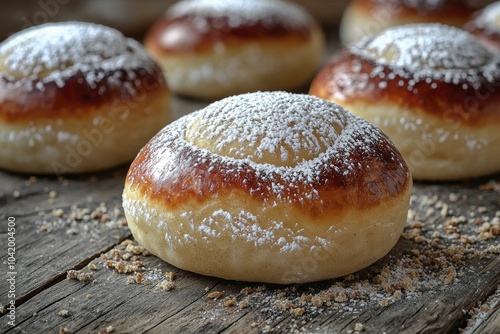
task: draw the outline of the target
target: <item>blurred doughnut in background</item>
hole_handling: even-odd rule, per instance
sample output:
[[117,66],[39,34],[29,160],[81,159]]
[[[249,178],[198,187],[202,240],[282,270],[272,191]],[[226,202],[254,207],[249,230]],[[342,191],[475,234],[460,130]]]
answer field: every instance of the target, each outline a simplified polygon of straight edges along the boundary
[[[152,23],[161,16],[173,4],[178,1],[169,0],[51,0],[38,0],[34,1],[4,1],[0,13],[0,41],[14,33],[32,26],[52,22],[74,20],[98,23],[118,29],[128,36],[132,37],[141,38]],[[317,0],[294,0],[294,2],[303,6],[324,25],[333,26],[337,25],[344,9],[350,0],[329,1]]]
[[346,45],[356,41],[363,37],[368,36],[375,35],[389,27],[397,26],[412,23],[440,23],[459,27],[463,26],[474,12],[492,2],[491,0],[352,0],[346,9],[342,17],[340,28],[340,38],[342,43]]
[[468,31],[476,37],[485,46],[492,51],[496,53],[500,53],[500,1],[497,1],[474,14],[469,21],[465,24],[464,29]]

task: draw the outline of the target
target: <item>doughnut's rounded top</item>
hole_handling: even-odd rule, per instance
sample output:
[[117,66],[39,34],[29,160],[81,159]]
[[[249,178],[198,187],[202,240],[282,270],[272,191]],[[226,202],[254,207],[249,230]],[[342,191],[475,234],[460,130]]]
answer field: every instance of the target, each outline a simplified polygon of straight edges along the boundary
[[202,110],[187,128],[186,139],[198,147],[206,149],[216,154],[237,159],[247,159],[260,164],[267,163],[276,166],[288,166],[293,167],[302,162],[313,159],[329,147],[334,145],[346,122],[345,116],[340,112],[329,115],[332,107],[329,103],[304,96],[294,99],[290,99],[290,95],[285,93],[259,93],[252,95],[244,95],[213,104]]
[[319,207],[318,212],[328,211],[333,207],[345,207],[349,205],[369,207],[405,191],[409,185],[409,172],[403,159],[388,138],[376,128],[360,118],[354,116],[336,104],[310,95],[295,94],[283,92],[256,92],[229,97],[214,103],[203,109],[188,115],[168,125],[154,137],[141,151],[131,165],[127,178],[127,184],[150,197],[176,207],[193,198],[202,201],[237,189],[260,201],[277,200],[301,206]]
[[105,26],[82,22],[61,22],[32,27],[13,35],[0,44],[0,116],[9,120],[32,118],[52,118],[70,112],[75,116],[82,110],[88,111],[90,106],[98,107],[104,103],[110,103],[118,99],[122,100],[133,99],[142,94],[166,89],[166,84],[160,68],[149,56],[141,44],[116,30]]
[[394,74],[407,78],[411,77],[414,82],[436,80],[457,84],[465,82],[477,87],[485,80],[491,82],[498,80],[500,73],[500,59],[490,52],[471,35],[467,32],[454,27],[438,24],[411,24],[388,29],[374,37],[367,38],[353,45],[350,49],[354,53],[374,61],[378,64],[390,67]]
[[[270,28],[276,25],[284,26],[290,28],[296,28],[306,26],[311,23],[311,16],[305,12],[302,8],[294,4],[278,0],[255,0],[251,1],[241,0],[221,0],[217,1],[207,0],[185,0],[177,3],[170,7],[166,14],[169,18],[175,19],[195,15],[199,18],[226,20],[227,25],[234,28],[259,23],[264,25]],[[200,19],[197,23],[199,23],[199,28],[202,30],[204,21]]]
[[368,37],[333,55],[326,65],[318,72],[311,85],[310,91],[313,95],[341,103],[360,101],[369,103],[387,101],[407,109],[421,110],[444,120],[453,119],[472,126],[478,126],[492,121],[498,122],[500,115],[498,104],[500,100],[500,90],[494,89],[500,81],[500,56],[491,52],[472,35],[461,29],[439,24],[411,24],[388,29],[376,36]]
[[222,42],[226,45],[236,45],[257,39],[290,36],[300,39],[309,38],[312,28],[316,26],[315,20],[302,8],[294,4],[278,0],[255,0],[251,1],[239,0],[223,0],[219,1],[201,0],[185,0],[180,1],[169,8],[163,17],[158,20],[149,30],[145,39],[145,44],[160,49],[164,53],[179,53],[209,49]]
[[13,35],[0,45],[0,56],[2,60],[1,70],[4,76],[15,78],[40,79],[45,83],[52,81],[64,86],[64,80],[80,72],[85,74],[85,79],[89,84],[96,83],[104,79],[105,74],[119,70],[131,70],[143,67],[151,62],[147,54],[137,42],[124,36],[117,30],[96,24],[80,22],[48,23],[42,26],[36,26]]

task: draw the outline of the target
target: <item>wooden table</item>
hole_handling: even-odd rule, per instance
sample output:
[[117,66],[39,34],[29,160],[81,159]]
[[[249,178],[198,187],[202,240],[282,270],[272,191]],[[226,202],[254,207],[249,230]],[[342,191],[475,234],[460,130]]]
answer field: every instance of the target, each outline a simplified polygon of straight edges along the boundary
[[[127,165],[104,173],[66,177],[36,177],[0,172],[0,220],[1,260],[0,303],[5,307],[1,310],[0,332],[5,333],[347,333],[453,333],[465,328],[467,333],[500,333],[500,254],[498,233],[500,214],[500,175],[456,183],[415,183],[411,206],[404,234],[389,255],[363,271],[344,277],[319,283],[288,286],[254,284],[228,281],[182,271],[150,255],[134,243],[122,213],[121,196]],[[173,106],[178,116],[202,107],[207,103],[174,97]],[[8,226],[15,226],[15,264],[9,269]],[[15,313],[8,308],[10,300],[15,301]],[[15,317],[15,327],[8,324]],[[330,50],[338,45],[329,42]]]

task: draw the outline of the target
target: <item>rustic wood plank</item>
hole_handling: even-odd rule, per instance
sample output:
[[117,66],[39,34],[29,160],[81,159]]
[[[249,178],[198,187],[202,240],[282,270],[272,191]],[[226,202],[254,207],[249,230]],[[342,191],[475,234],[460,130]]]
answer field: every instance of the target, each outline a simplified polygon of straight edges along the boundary
[[[0,172],[0,183],[6,186],[0,205],[0,218],[2,228],[0,232],[0,240],[7,240],[6,225],[8,217],[16,217],[16,294],[17,304],[21,303],[33,293],[55,280],[60,280],[67,270],[80,267],[119,241],[130,236],[128,228],[118,223],[125,218],[115,216],[113,209],[121,207],[121,193],[124,172],[123,168],[121,174],[115,175],[108,173],[89,180],[89,176],[67,179],[62,183],[55,178],[41,178],[35,182],[26,184],[27,176],[18,176]],[[98,219],[83,220],[71,219],[71,212],[80,211],[71,208],[75,205],[82,209],[87,207],[92,211],[99,207],[102,201],[110,211],[109,216],[114,219],[101,224]],[[0,280],[0,291],[7,291],[7,280]],[[6,249],[0,256],[2,262],[6,262],[7,254]],[[53,210],[59,210],[63,215],[54,215]],[[6,296],[1,295],[4,304]]]
[[470,321],[471,325],[465,328],[464,334],[497,334],[500,330],[500,285],[498,285],[496,293],[489,298],[485,303],[479,303],[479,304],[476,310],[477,312]]
[[[55,282],[30,297],[18,310],[19,326],[26,331],[53,332],[63,325],[75,333],[102,330],[111,325],[119,333],[149,331],[153,332],[212,333],[258,333],[262,332],[285,333],[300,331],[315,333],[355,330],[356,323],[361,323],[368,332],[407,333],[420,332],[439,333],[452,332],[463,326],[467,318],[464,312],[489,296],[500,283],[500,259],[497,253],[486,251],[498,244],[495,238],[484,240],[480,239],[469,245],[457,236],[472,238],[479,235],[478,219],[494,219],[500,209],[498,191],[495,187],[500,177],[496,176],[488,184],[489,178],[470,182],[447,184],[416,184],[411,205],[412,213],[405,235],[387,257],[352,277],[311,284],[287,287],[267,285],[263,291],[257,291],[260,285],[225,281],[193,274],[175,268],[153,256],[139,257],[145,263],[140,272],[151,281],[150,285],[126,284],[127,276],[103,267],[105,260],[98,258],[93,261],[100,270],[92,273],[95,283],[64,280]],[[374,283],[385,267],[397,286],[402,278],[396,275],[415,274],[416,269],[420,270],[420,276],[407,287],[395,287],[401,292],[397,299],[391,286]],[[336,290],[348,293],[346,297],[318,306],[302,296],[319,297]],[[170,291],[155,291],[165,270],[176,273],[175,288]],[[422,259],[417,253],[433,252],[422,266],[397,273],[401,268],[400,260],[405,258],[409,267],[413,261]],[[351,287],[362,282],[376,288],[376,293],[366,291],[359,297],[348,296]],[[120,179],[109,180],[104,178],[91,186],[97,189],[114,189],[112,197],[121,191],[106,182],[121,183]],[[447,231],[447,222],[464,215],[468,218],[454,226],[458,232]],[[445,284],[442,280],[448,266],[453,266],[456,276]],[[494,328],[497,313],[492,312],[492,320],[480,323],[485,329]],[[425,240],[420,240],[413,235],[413,221],[421,221],[419,235]],[[225,291],[221,299],[213,300],[207,297],[212,291]],[[457,248],[471,252],[467,255],[460,253],[444,255],[448,250]],[[67,308],[71,315],[65,319],[56,314]],[[54,234],[53,243],[68,236]],[[68,191],[68,204],[75,200],[72,191]],[[438,230],[442,236],[435,240],[431,237]],[[233,297],[235,301],[233,306],[224,305]],[[240,291],[246,287],[250,288],[248,293]],[[3,322],[0,330],[8,330]],[[247,303],[247,307],[240,307],[240,302]],[[90,293],[94,298],[85,298]]]
[[[266,331],[277,333],[289,333],[295,330],[315,333],[345,331],[353,329],[356,322],[363,323],[368,332],[382,330],[388,333],[413,333],[417,332],[442,333],[449,333],[449,315],[460,317],[466,304],[479,297],[470,295],[469,285],[456,285],[439,293],[417,299],[402,300],[385,308],[368,304],[355,311],[341,311],[326,308],[324,313],[313,317],[292,315],[288,310],[269,307],[268,303],[259,298],[255,304],[248,308],[228,307],[221,305],[219,301],[208,300],[207,295],[212,291],[225,291],[225,296],[240,296],[239,291],[249,284],[221,281],[180,271],[151,256],[145,263],[146,267],[175,271],[178,277],[174,281],[176,285],[172,291],[164,292],[154,292],[154,286],[128,285],[125,282],[127,275],[118,275],[104,268],[94,273],[95,283],[83,283],[67,280],[63,281],[39,294],[18,310],[18,316],[24,319],[19,326],[25,330],[35,329],[40,333],[56,331],[60,327],[66,327],[75,333],[101,330],[111,326],[119,333],[135,333],[147,330],[160,333],[211,333],[215,332],[232,333],[255,333]],[[282,291],[281,287],[268,287],[265,296],[272,296]],[[57,313],[65,308],[70,312],[70,318],[60,318]],[[498,261],[484,268],[484,272],[492,272],[490,267],[498,266]],[[317,285],[313,284],[301,287],[299,293]],[[457,296],[455,300],[445,300],[451,296]],[[492,282],[484,281],[487,288]],[[88,294],[92,294],[93,298],[84,298]],[[477,277],[482,277],[484,273],[478,273]],[[206,286],[211,290],[205,291]],[[471,277],[472,282],[476,277]]]
[[[44,290],[19,307],[17,313],[20,328],[29,332],[36,329],[37,333],[52,333],[62,327],[66,327],[72,331],[85,333],[104,329],[111,325],[120,333],[131,332],[141,332],[153,326],[165,318],[175,314],[204,297],[207,293],[205,286],[210,288],[216,285],[218,280],[188,273],[175,268],[153,256],[140,257],[147,269],[143,271],[144,279],[150,284],[127,284],[129,274],[121,274],[112,268],[106,268],[104,259],[98,258],[92,262],[98,267],[94,272],[84,267],[83,272],[89,273],[93,276],[84,282],[66,279]],[[173,272],[176,277],[174,280],[175,288],[169,292],[158,289],[158,283],[165,279],[164,272]],[[64,318],[57,315],[62,310],[69,310],[69,317]],[[0,331],[10,332],[3,322],[0,326]],[[18,329],[10,328],[15,333]]]

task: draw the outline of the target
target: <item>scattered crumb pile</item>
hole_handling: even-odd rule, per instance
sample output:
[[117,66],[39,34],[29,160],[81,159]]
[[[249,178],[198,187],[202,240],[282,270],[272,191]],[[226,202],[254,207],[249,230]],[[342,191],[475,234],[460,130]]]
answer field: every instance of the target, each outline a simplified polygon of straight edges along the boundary
[[88,273],[82,272],[78,270],[68,270],[66,275],[67,279],[74,279],[78,280],[82,282],[87,282],[85,281],[93,280],[93,277],[91,273]]
[[[43,209],[35,207],[38,218],[35,223],[39,232],[43,232],[50,233],[57,230],[64,229],[68,235],[80,235],[86,237],[92,243],[98,232],[95,226],[110,228],[124,228],[128,229],[127,223],[122,211],[121,198],[118,198],[109,203],[94,201],[90,195],[85,202],[66,206],[58,206],[57,204],[61,198],[64,200],[65,193],[61,194],[47,186],[43,186],[45,179],[41,179],[35,176],[30,176],[24,183],[24,187],[15,191],[11,194],[14,199],[22,199],[27,195],[32,196],[40,191],[47,196],[48,208]],[[62,186],[68,186],[72,180],[60,178],[60,182]],[[97,176],[93,175],[88,178],[87,182],[95,182],[98,180]],[[113,178],[123,178],[119,171],[113,174]],[[0,192],[0,199],[8,194]]]
[[[78,270],[71,270],[67,272],[67,279],[76,279],[84,282],[94,278],[91,272],[105,268],[112,271],[117,274],[127,275],[126,284],[135,284],[150,285],[154,286],[154,291],[169,291],[175,288],[174,281],[175,275],[172,271],[163,272],[156,268],[146,268],[143,258],[151,254],[143,247],[138,245],[130,239],[126,239],[109,251],[101,254],[99,258],[89,263],[86,269]],[[94,284],[98,281],[93,280]]]
[[[105,334],[114,333],[115,331],[114,327],[113,326],[109,326],[105,329],[100,330],[96,333],[98,334]],[[59,330],[59,334],[69,334],[73,332],[66,327],[60,327]]]
[[66,318],[70,316],[70,312],[68,310],[65,309],[61,310],[56,314],[61,317]]
[[[41,211],[37,212],[40,219],[35,222],[39,231],[49,233],[56,229],[65,228],[68,235],[85,234],[93,233],[95,225],[103,225],[109,228],[128,227],[119,202],[109,208],[106,203],[102,202],[97,205],[90,203],[83,207],[76,204],[68,208],[54,208],[51,212]],[[48,196],[56,196],[52,190]]]

